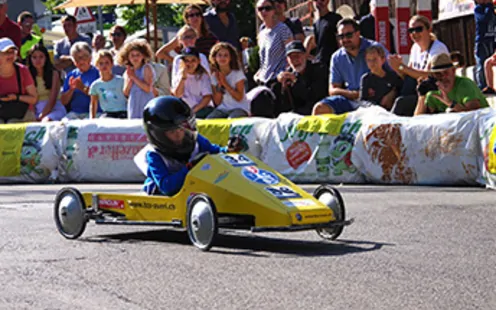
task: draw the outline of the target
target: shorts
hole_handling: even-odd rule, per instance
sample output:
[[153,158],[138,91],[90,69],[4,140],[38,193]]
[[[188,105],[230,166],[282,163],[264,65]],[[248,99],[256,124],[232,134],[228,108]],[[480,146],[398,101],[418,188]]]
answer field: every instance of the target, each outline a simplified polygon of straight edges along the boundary
[[319,102],[321,102],[331,107],[336,115],[343,114],[349,112],[355,111],[360,105],[358,102],[350,100],[342,96],[332,96],[324,98]]

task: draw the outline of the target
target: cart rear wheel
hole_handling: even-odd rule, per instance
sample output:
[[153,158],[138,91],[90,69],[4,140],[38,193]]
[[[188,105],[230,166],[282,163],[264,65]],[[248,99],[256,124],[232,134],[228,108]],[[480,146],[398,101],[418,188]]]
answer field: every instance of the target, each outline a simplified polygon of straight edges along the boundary
[[207,195],[201,194],[197,194],[191,198],[188,204],[187,219],[187,230],[189,238],[193,245],[203,251],[208,251],[212,246],[216,238],[218,231],[218,224],[216,208],[212,200]]
[[61,235],[68,239],[77,239],[84,231],[86,226],[87,220],[85,212],[85,206],[83,197],[77,189],[71,188],[62,188],[57,194],[54,207],[54,218],[57,229]]
[[[345,221],[345,210],[344,201],[341,195],[338,190],[330,186],[324,185],[317,188],[313,194],[315,198],[321,202],[326,205],[332,210],[335,217],[337,221]],[[329,228],[322,228],[316,229],[317,234],[324,239],[329,240],[333,240],[337,239],[344,229],[344,225],[342,225]]]

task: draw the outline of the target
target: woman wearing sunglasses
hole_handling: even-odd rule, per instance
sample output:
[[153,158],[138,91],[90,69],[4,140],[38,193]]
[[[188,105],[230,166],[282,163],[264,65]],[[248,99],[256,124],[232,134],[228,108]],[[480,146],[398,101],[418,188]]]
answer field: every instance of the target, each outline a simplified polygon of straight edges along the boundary
[[404,116],[413,116],[417,102],[418,97],[417,90],[417,81],[427,79],[429,75],[429,63],[434,56],[441,54],[449,54],[449,51],[445,44],[438,40],[432,31],[432,25],[428,18],[424,16],[416,15],[411,18],[409,22],[409,26],[408,30],[410,37],[414,43],[411,48],[408,66],[404,65],[400,55],[392,55],[388,58],[390,66],[404,79],[404,86],[401,92],[401,96],[396,101],[392,109],[393,113]]
[[258,39],[260,62],[260,68],[257,72],[254,77],[255,82],[260,85],[270,86],[277,82],[277,75],[287,67],[285,52],[285,45],[294,39],[291,30],[282,22],[278,18],[275,12],[275,0],[259,0],[257,3],[257,13],[259,17],[265,25],[265,27],[258,35]]
[[124,27],[118,25],[114,25],[110,30],[109,36],[113,46],[110,50],[114,60],[114,65],[112,69],[112,74],[122,76],[126,70],[126,66],[120,66],[117,62],[117,56],[120,50],[123,46],[127,36],[127,34]]
[[[183,19],[186,25],[190,26],[196,31],[197,35],[195,46],[196,50],[202,54],[209,55],[211,49],[219,40],[209,31],[207,23],[205,22],[202,10],[199,6],[194,4],[186,7],[183,13]],[[173,58],[170,54],[170,52],[176,49],[181,44],[177,36],[170,41],[156,52],[156,57],[159,59],[163,59],[172,64]]]

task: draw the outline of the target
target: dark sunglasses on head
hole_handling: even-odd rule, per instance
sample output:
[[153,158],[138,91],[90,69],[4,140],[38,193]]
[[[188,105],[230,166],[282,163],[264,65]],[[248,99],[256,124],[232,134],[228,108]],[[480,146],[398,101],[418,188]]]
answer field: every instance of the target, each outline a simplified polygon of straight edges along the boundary
[[123,36],[123,34],[119,32],[115,32],[117,33],[111,33],[110,35],[113,37],[119,37]]
[[420,26],[416,27],[408,28],[408,33],[412,34],[415,33],[419,33],[423,31],[424,29],[424,27],[423,26]]
[[342,33],[344,34],[339,34],[336,36],[338,40],[341,40],[345,38],[350,39],[352,38],[355,32],[356,31],[351,31],[353,32]]
[[270,11],[274,9],[272,6],[260,6],[262,7],[258,7],[257,9],[259,12],[266,11],[268,11],[266,12]]
[[202,15],[202,14],[198,12],[196,13],[191,13],[186,15],[186,18],[201,17]]

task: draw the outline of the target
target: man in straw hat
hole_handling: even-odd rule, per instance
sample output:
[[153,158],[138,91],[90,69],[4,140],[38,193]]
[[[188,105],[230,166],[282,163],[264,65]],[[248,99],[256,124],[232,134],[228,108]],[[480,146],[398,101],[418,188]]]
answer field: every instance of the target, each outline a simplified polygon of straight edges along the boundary
[[444,53],[434,56],[430,63],[430,76],[435,79],[438,90],[430,91],[424,96],[420,96],[417,107],[415,111],[415,115],[431,113],[454,112],[463,112],[475,110],[480,108],[489,107],[485,97],[475,83],[468,78],[464,77],[456,76],[455,67],[451,60],[449,55]]

